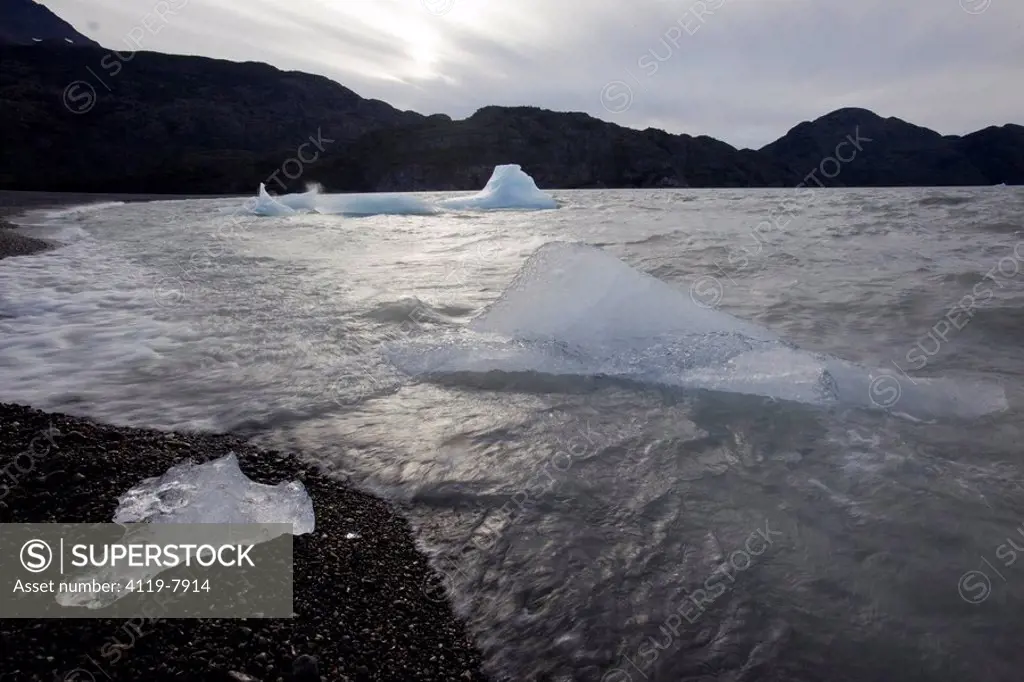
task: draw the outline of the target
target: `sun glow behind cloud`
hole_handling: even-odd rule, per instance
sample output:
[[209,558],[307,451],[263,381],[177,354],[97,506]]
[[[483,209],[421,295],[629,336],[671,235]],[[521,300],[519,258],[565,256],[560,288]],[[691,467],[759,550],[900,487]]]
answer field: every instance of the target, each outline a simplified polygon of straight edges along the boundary
[[[327,61],[340,69],[372,78],[402,81],[409,79],[428,79],[441,77],[435,68],[438,63],[441,38],[437,31],[435,18],[428,13],[412,7],[412,3],[381,0],[306,0],[306,15],[319,23],[328,39],[328,45],[318,45],[320,54],[327,56]],[[346,42],[350,33],[356,33],[378,45],[381,51],[387,53],[387,60],[352,58]],[[331,40],[331,29],[338,31]]]

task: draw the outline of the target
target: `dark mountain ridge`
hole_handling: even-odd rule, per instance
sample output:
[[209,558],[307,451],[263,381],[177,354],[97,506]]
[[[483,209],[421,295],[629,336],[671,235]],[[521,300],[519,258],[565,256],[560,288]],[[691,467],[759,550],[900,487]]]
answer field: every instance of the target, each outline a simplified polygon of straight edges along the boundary
[[325,162],[325,178],[341,180],[346,187],[366,191],[449,189],[476,189],[486,182],[495,164],[517,163],[528,169],[540,186],[554,188],[738,186],[781,186],[794,176],[783,166],[749,151],[741,151],[707,136],[672,135],[653,128],[641,131],[612,124],[578,112],[555,112],[533,107],[484,107],[467,119],[455,121],[439,115],[406,127],[382,129],[366,134],[349,147],[345,159],[328,158]]
[[47,8],[33,0],[0,0],[0,45],[67,44],[82,46],[101,47],[98,43],[86,37]]
[[[781,138],[759,150],[761,154],[798,168],[818,169],[822,160],[830,156],[849,158],[853,151],[836,152],[837,144],[851,133],[862,138],[862,150],[849,162],[844,162],[833,184],[848,186],[882,186],[987,185],[1008,182],[1004,171],[1012,171],[1012,164],[1005,169],[986,164],[987,172],[980,167],[989,151],[989,144],[966,142],[970,137],[944,136],[932,130],[909,123],[895,117],[883,118],[866,109],[848,108],[832,112],[812,122],[802,122]],[[1015,155],[1019,166],[1023,161],[1024,146],[1018,146]],[[1008,136],[996,135],[988,142],[997,144]],[[826,168],[817,174],[828,184],[826,174],[831,172]]]
[[[654,187],[775,187],[796,185],[832,155],[847,136],[857,136],[859,151],[838,171],[814,175],[824,186],[898,186],[1024,184],[1024,126],[990,127],[963,137],[950,136],[862,109],[842,109],[800,124],[761,150],[738,149],[714,138],[626,128],[579,112],[555,112],[534,107],[484,107],[465,120],[398,110],[383,102],[364,98],[323,76],[281,70],[263,63],[239,63],[202,57],[36,45],[0,47],[0,189],[102,192],[183,193],[247,193],[271,176],[270,190],[295,190],[314,180],[332,191],[457,190],[480,188],[497,163],[519,163],[545,188]],[[306,145],[298,162],[299,145],[319,139],[318,146]]]
[[332,151],[373,129],[407,125],[424,118],[413,112],[402,112],[380,101],[365,99],[325,77],[280,70],[266,64],[144,52],[113,52],[89,48],[52,48],[34,47],[0,47],[0,165],[0,188],[102,191],[115,187],[124,192],[232,192],[252,189],[255,178],[263,179],[311,138],[322,140],[322,149],[304,149],[303,159]]

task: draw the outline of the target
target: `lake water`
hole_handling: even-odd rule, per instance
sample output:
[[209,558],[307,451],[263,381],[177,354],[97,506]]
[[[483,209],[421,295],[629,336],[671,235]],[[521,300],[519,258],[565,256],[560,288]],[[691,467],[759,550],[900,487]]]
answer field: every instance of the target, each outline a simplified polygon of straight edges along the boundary
[[240,432],[267,446],[299,450],[338,476],[394,500],[412,522],[497,677],[518,680],[1020,680],[1024,670],[1024,560],[1021,389],[1024,378],[1024,192],[1013,188],[846,190],[645,190],[552,192],[561,208],[544,211],[444,211],[436,215],[248,215],[239,199],[172,201],[31,213],[25,231],[64,242],[56,251],[0,261],[0,399],[136,427]]

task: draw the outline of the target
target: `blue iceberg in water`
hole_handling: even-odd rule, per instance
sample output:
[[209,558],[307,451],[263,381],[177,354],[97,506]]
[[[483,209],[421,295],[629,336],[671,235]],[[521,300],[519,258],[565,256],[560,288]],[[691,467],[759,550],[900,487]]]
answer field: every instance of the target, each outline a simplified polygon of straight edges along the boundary
[[292,215],[296,213],[296,209],[282,201],[283,197],[276,198],[270,195],[267,191],[264,183],[260,183],[256,200],[252,207],[251,212],[256,215],[261,216],[281,216]]
[[314,187],[306,192],[273,196],[267,191],[265,185],[261,183],[254,203],[250,211],[255,215],[267,217],[276,217],[294,215],[300,213],[314,213],[332,215],[357,216],[390,215],[431,215],[440,212],[438,208],[417,197],[392,193],[354,194],[323,194],[319,187]]
[[420,198],[396,193],[375,193],[371,194],[323,195],[316,205],[318,212],[326,214],[354,216],[391,215],[431,215],[439,213],[439,209]]
[[250,208],[251,213],[259,216],[276,217],[305,213],[354,216],[393,215],[435,215],[444,209],[457,210],[528,210],[553,209],[559,207],[554,199],[538,189],[533,179],[517,165],[502,165],[496,167],[483,190],[471,196],[449,198],[433,204],[421,198],[397,193],[323,194],[318,186],[303,193],[272,196],[261,182],[255,201]]
[[533,254],[501,297],[471,322],[467,333],[450,338],[409,341],[389,349],[392,363],[411,375],[500,372],[527,372],[555,375],[606,376],[655,385],[740,393],[819,405],[841,404],[891,410],[922,418],[940,416],[974,417],[1007,409],[1002,387],[949,380],[896,377],[836,358],[799,349],[767,329],[695,303],[690,296],[671,285],[635,269],[602,250],[586,245],[557,242],[546,244]]
[[496,166],[483,190],[473,196],[450,198],[439,202],[443,208],[462,210],[527,209],[554,209],[558,207],[554,199],[538,189],[532,177],[523,171],[519,165],[512,164]]

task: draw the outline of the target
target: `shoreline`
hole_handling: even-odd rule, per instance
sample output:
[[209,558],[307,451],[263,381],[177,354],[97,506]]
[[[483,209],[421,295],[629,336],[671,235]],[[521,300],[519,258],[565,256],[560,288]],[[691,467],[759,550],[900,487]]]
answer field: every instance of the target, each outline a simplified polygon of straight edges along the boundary
[[20,232],[17,218],[30,210],[52,209],[100,202],[121,201],[125,203],[200,198],[214,198],[233,195],[183,195],[82,193],[30,191],[0,190],[0,261],[9,257],[30,255],[56,248],[60,244],[28,236]]
[[128,203],[167,200],[201,199],[224,198],[247,195],[223,194],[200,195],[194,194],[149,194],[61,192],[13,190],[0,190],[0,218],[9,218],[29,210],[55,208],[94,203],[120,201]]
[[320,679],[298,673],[310,656],[316,657],[323,680],[453,680],[459,682],[486,682],[479,651],[452,610],[440,578],[416,546],[410,525],[388,502],[325,476],[293,455],[254,447],[239,436],[160,431],[104,425],[91,420],[0,402],[0,523],[111,522],[120,495],[143,479],[162,474],[173,464],[189,459],[200,463],[234,452],[245,475],[264,484],[301,479],[314,503],[316,531],[294,538],[294,619],[212,620],[159,619],[143,622],[106,619],[0,619],[0,637],[8,651],[17,652],[3,672],[18,680],[158,680],[181,679],[275,681]]
[[0,261],[9,257],[31,255],[54,248],[57,244],[44,240],[27,236],[18,232],[18,226],[7,221],[0,214]]

